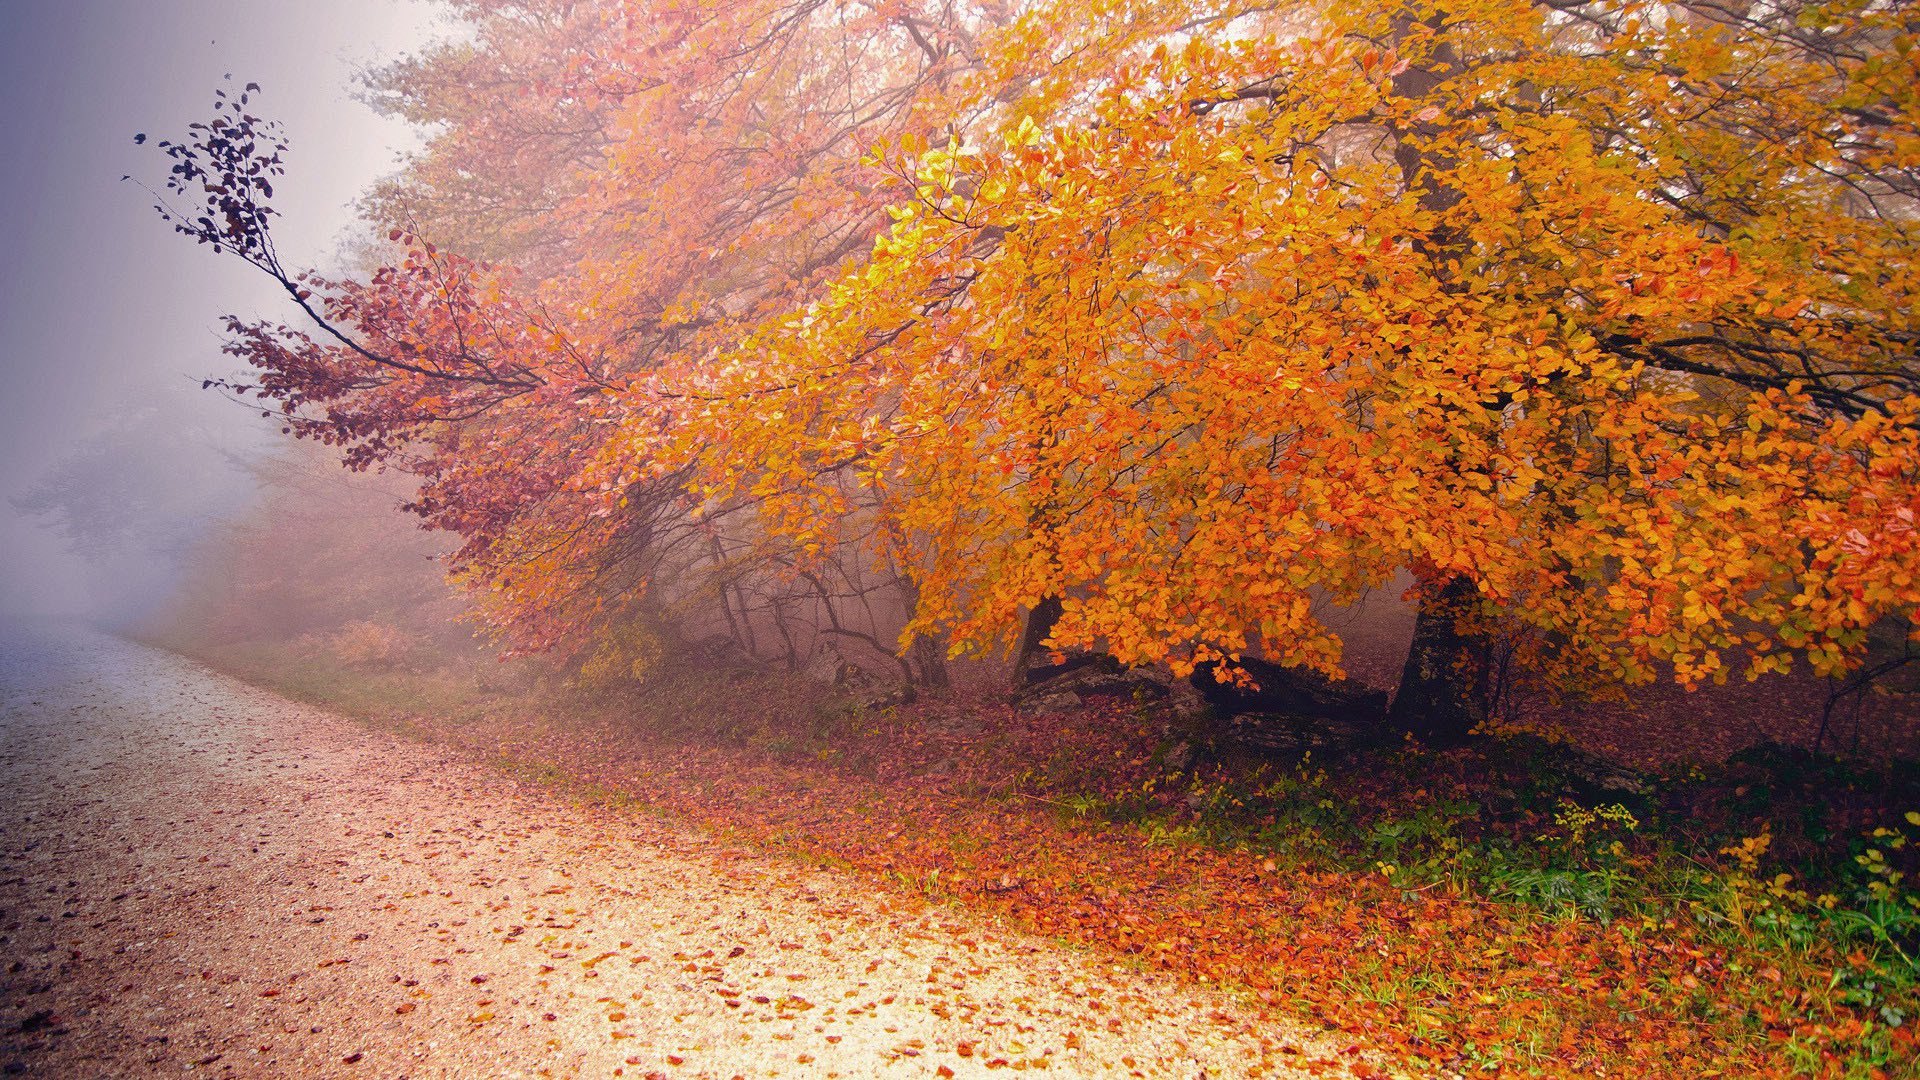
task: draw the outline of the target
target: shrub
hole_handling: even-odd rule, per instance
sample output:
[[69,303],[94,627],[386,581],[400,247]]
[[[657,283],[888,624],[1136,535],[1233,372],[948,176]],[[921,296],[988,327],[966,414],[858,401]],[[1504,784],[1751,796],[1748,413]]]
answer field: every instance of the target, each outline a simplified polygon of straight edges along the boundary
[[369,620],[358,620],[347,624],[328,638],[328,646],[338,659],[348,666],[376,670],[388,670],[399,666],[419,643],[415,636],[391,626]]

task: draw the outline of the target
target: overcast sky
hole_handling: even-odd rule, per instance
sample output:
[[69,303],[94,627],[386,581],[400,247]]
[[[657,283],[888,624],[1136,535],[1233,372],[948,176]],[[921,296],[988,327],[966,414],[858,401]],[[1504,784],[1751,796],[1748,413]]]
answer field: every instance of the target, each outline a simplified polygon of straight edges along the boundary
[[[279,247],[290,263],[325,265],[354,225],[350,202],[415,142],[413,133],[352,100],[355,73],[445,36],[451,29],[431,4],[397,0],[0,0],[0,345],[0,496],[16,495],[78,446],[143,410],[158,409],[173,429],[244,441],[258,424],[246,411],[199,389],[199,379],[231,369],[219,351],[222,314],[281,314],[272,292],[254,272],[197,248],[154,217],[146,191],[119,178],[128,172],[158,186],[165,171],[153,143],[204,117],[223,75],[263,84],[255,111],[284,122],[293,145],[287,178],[277,189]],[[62,550],[60,542],[0,499],[0,611],[61,609],[115,588]],[[219,503],[182,481],[182,512]]]

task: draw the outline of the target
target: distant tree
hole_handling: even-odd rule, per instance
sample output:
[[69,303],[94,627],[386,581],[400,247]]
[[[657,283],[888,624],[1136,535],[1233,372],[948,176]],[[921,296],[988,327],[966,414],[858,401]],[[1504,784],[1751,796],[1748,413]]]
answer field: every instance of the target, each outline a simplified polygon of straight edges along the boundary
[[162,633],[194,647],[330,637],[359,622],[414,639],[437,641],[444,653],[472,644],[470,630],[460,620],[466,606],[446,590],[440,558],[447,549],[446,539],[421,530],[417,520],[397,511],[412,491],[407,476],[352,474],[340,470],[325,446],[296,445],[246,461],[251,503],[195,542],[184,558],[177,588],[158,615]]
[[114,616],[129,616],[158,601],[177,580],[189,551],[207,532],[247,502],[253,491],[243,464],[244,454],[258,439],[247,431],[184,422],[179,411],[148,405],[115,412],[98,433],[86,439],[8,500],[18,511],[35,518],[61,538],[68,548],[91,565],[97,605]]

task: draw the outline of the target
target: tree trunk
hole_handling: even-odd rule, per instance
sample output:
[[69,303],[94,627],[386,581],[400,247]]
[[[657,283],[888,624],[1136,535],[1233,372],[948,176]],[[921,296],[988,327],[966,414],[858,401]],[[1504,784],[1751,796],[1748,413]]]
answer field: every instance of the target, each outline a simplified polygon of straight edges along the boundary
[[946,655],[943,642],[931,637],[922,635],[914,638],[909,648],[909,653],[916,671],[916,681],[919,686],[930,689],[944,689],[951,685],[946,663]]
[[1477,588],[1469,578],[1456,575],[1434,592],[1423,594],[1416,616],[1412,645],[1387,717],[1390,726],[1409,732],[1427,745],[1450,745],[1463,740],[1486,716],[1479,684],[1481,651],[1457,626],[1457,615],[1477,598]]
[[[946,689],[951,685],[946,662],[946,636],[943,632],[938,638],[922,634],[912,638],[905,655],[910,662],[913,672],[910,681],[918,687],[937,690]],[[894,586],[898,591],[907,618],[911,620],[919,614],[920,591],[916,582],[911,576],[896,570],[892,571]]]
[[[1478,597],[1475,584],[1465,576],[1452,576],[1436,590],[1423,590],[1410,651],[1387,716],[1390,724],[1431,745],[1458,742],[1484,717],[1483,699],[1475,685],[1483,654],[1457,630],[1456,614]],[[1463,198],[1463,192],[1432,179],[1454,166],[1454,160],[1419,145],[1440,133],[1438,126],[1417,116],[1409,130],[1394,131],[1393,157],[1409,190],[1428,185],[1418,193],[1419,206],[1439,219]],[[1430,29],[1442,35],[1421,65],[1410,66],[1393,77],[1391,88],[1394,96],[1417,101],[1433,93],[1440,83],[1460,69],[1460,57],[1445,37],[1445,23],[1437,23]],[[1425,235],[1415,239],[1415,247],[1434,262],[1436,277],[1446,280],[1449,264],[1466,253],[1465,240],[1453,226],[1438,224]],[[1410,8],[1392,19],[1392,40],[1396,45],[1418,32],[1428,32]]]
[[1062,599],[1056,596],[1049,596],[1042,599],[1028,614],[1017,653],[1012,678],[1015,693],[1029,689],[1035,682],[1044,680],[1052,667],[1048,651],[1043,644],[1063,614]]
[[1110,654],[1084,649],[1061,650],[1065,655],[1056,663],[1052,650],[1044,644],[1063,615],[1063,603],[1060,597],[1046,597],[1029,613],[1023,633],[1012,678],[1013,696],[1018,699],[1037,692],[1066,675],[1090,669],[1116,675],[1125,669]]
[[1328,720],[1378,729],[1387,712],[1387,694],[1350,679],[1333,679],[1306,668],[1292,668],[1245,656],[1237,663],[1258,685],[1250,688],[1222,681],[1215,676],[1220,665],[1210,662],[1198,665],[1189,680],[1204,700],[1223,718],[1243,713],[1280,715],[1309,720]]

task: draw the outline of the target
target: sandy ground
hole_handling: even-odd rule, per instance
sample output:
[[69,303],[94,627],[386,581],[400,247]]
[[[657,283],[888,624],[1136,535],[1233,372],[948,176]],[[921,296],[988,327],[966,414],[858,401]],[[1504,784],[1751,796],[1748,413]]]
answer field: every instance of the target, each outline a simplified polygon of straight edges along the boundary
[[855,879],[732,848],[662,822],[573,806],[436,747],[383,736],[146,648],[83,631],[5,628],[0,639],[0,1066],[9,1075],[107,1077],[189,1073],[285,1077],[576,1076],[963,1076],[1046,1067],[1052,1075],[1275,1076],[1326,1048],[1235,1005],[954,911],[885,898]]

